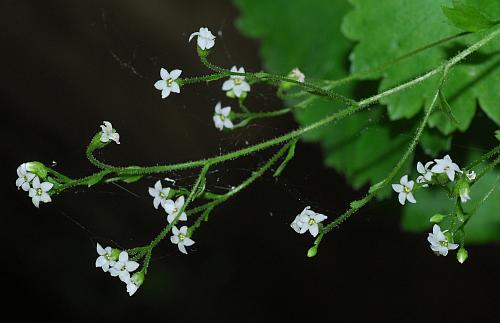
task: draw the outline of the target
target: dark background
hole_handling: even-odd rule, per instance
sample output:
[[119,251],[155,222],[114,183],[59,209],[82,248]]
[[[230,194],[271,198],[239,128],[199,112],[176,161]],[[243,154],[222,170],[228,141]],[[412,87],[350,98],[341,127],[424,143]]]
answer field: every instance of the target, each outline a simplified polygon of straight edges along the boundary
[[[99,158],[116,165],[172,163],[221,154],[283,133],[297,126],[290,116],[263,121],[233,132],[221,133],[214,128],[211,118],[215,102],[234,103],[224,98],[220,82],[184,87],[181,94],[163,100],[152,85],[159,77],[159,67],[183,69],[183,77],[208,73],[197,59],[194,42],[187,44],[188,35],[202,26],[221,32],[211,58],[219,64],[244,66],[249,70],[261,69],[257,42],[242,37],[233,26],[239,12],[227,1],[4,1],[0,4],[2,39],[1,135],[3,148],[2,168],[6,174],[2,185],[3,209],[1,220],[3,247],[1,321],[128,322],[242,322],[313,321],[499,322],[499,245],[469,247],[471,257],[465,265],[458,264],[452,257],[434,257],[424,235],[414,235],[399,231],[399,210],[393,200],[371,205],[324,239],[317,257],[308,260],[305,254],[313,240],[309,235],[299,236],[288,225],[307,204],[331,217],[343,211],[350,201],[364,193],[350,190],[341,176],[323,167],[321,151],[318,146],[301,143],[282,177],[276,181],[268,175],[214,211],[209,221],[196,232],[189,256],[182,255],[167,239],[156,248],[146,281],[133,297],[129,297],[123,284],[94,267],[96,242],[129,249],[146,243],[158,233],[167,220],[153,207],[146,189],[161,177],[154,176],[123,188],[113,185],[68,191],[36,210],[24,191],[17,191],[15,168],[22,162],[33,160],[57,164],[56,169],[74,178],[96,171],[85,159],[84,148],[103,120],[110,120],[120,133],[122,145],[111,145]],[[219,166],[208,177],[209,188],[221,192],[245,178],[268,157],[271,150]],[[248,104],[256,110],[272,109],[280,104],[269,87],[254,87]],[[191,184],[193,172],[168,173],[182,185]]]

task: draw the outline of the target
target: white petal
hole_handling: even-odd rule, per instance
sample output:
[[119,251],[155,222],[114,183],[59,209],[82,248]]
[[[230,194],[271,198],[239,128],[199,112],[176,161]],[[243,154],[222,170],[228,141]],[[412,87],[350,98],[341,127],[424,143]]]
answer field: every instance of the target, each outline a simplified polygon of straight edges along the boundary
[[309,227],[309,231],[313,237],[316,237],[319,232],[319,229],[317,224],[316,223],[314,224]]
[[119,255],[119,262],[124,262],[128,261],[129,256],[127,252],[126,251],[122,251]]
[[180,221],[187,221],[187,215],[184,211],[179,218]]
[[221,109],[220,110],[220,114],[221,114],[225,117],[226,117],[230,114],[231,108],[232,107],[225,107]]
[[247,82],[243,81],[240,85],[240,89],[245,92],[249,92],[251,90],[250,86]]
[[224,126],[224,122],[222,120],[219,115],[214,115],[213,118],[214,124],[217,129],[222,130],[223,130]]
[[38,177],[35,177],[33,181],[32,182],[32,187],[36,189],[39,188],[40,188],[40,181]]
[[181,75],[182,71],[183,70],[175,69],[170,72],[170,78],[173,80],[175,80]]
[[211,49],[215,44],[215,40],[211,39],[207,39],[206,42],[206,49]]
[[431,168],[431,172],[436,173],[443,173],[444,171],[445,165],[441,164],[442,163],[438,163]]
[[398,184],[392,184],[392,187],[395,192],[398,193],[402,192],[404,189],[404,187],[402,185]]
[[53,184],[49,182],[43,182],[42,184],[41,182],[41,187],[44,192],[48,192],[53,186]]
[[199,32],[196,32],[192,33],[189,37],[188,43],[189,42],[191,41],[193,37],[196,37],[194,36],[201,34]]
[[412,203],[416,203],[416,201],[412,193],[411,192],[407,194],[406,197],[408,201]]
[[24,182],[21,186],[21,188],[25,191],[29,191],[30,187],[30,186],[29,182]]
[[170,94],[171,91],[169,87],[165,87],[162,91],[161,93],[162,99],[167,98]]
[[166,69],[162,68],[160,70],[160,76],[162,80],[166,80],[166,79],[170,78],[170,75]]
[[242,93],[241,85],[237,86],[235,86],[233,87],[233,91],[236,97],[240,97]]
[[423,164],[420,162],[418,162],[417,165],[417,170],[420,174],[424,174],[426,171]]
[[167,215],[167,219],[168,223],[172,223],[174,221],[177,214],[175,213],[171,213]]
[[454,181],[455,173],[455,171],[450,168],[446,171],[446,173],[447,175],[450,180],[450,181]]
[[30,188],[28,193],[29,197],[30,197],[34,198],[32,197],[36,196],[36,190],[34,188]]
[[238,72],[238,70],[236,66],[234,66],[231,68],[231,72]]
[[155,209],[158,209],[158,207],[160,204],[162,200],[160,200],[162,199],[158,196],[154,198],[153,203]]
[[180,198],[179,196],[175,202],[175,206],[179,211],[182,208],[185,202],[185,200],[184,196],[181,195]]
[[317,213],[317,214],[314,215],[313,218],[317,223],[319,223],[325,220],[326,218],[327,220],[327,216],[322,214]]
[[154,87],[158,90],[163,90],[166,86],[166,82],[163,80],[158,80],[158,81],[154,83]]
[[398,199],[401,205],[404,205],[405,203],[406,197],[406,193],[403,192],[399,193],[398,198]]
[[183,244],[186,246],[190,246],[194,244],[195,242],[191,239],[187,237],[185,239],[184,237]]
[[98,254],[102,256],[103,255],[106,253],[105,249],[103,248],[102,247],[99,243],[97,243],[96,248]]
[[450,243],[448,245],[448,249],[450,250],[454,250],[458,248],[459,246],[458,244]]
[[136,270],[139,266],[139,264],[137,262],[133,261],[129,261],[127,262],[125,267],[127,271],[132,272]]
[[232,80],[226,80],[223,84],[222,89],[223,91],[227,91],[231,90],[234,86],[234,81]]
[[40,197],[41,196],[35,195],[32,199],[33,204],[38,208],[39,207]]
[[225,119],[224,122],[224,127],[229,128],[227,129],[232,129],[234,126],[231,120],[229,119]]
[[149,187],[148,190],[149,194],[153,197],[157,197],[159,195],[157,190],[155,188]]
[[402,176],[400,180],[400,184],[404,186],[407,186],[408,180],[408,175],[403,175],[405,176]]
[[131,296],[135,294],[135,293],[138,289],[137,285],[134,285],[136,284],[130,282],[130,283],[127,284],[127,291],[130,297]]
[[176,235],[172,236],[171,235],[170,239],[172,243],[177,244],[179,243],[179,239],[178,236],[174,236]]
[[178,84],[179,83],[173,82],[171,88],[171,92],[176,93],[180,93],[180,88]]
[[182,253],[187,254],[187,252],[183,244],[181,243],[176,244],[178,245],[178,248]]
[[217,114],[221,114],[221,103],[220,101],[216,104],[215,109],[215,113]]
[[187,226],[182,226],[179,231],[181,231],[179,232],[185,236],[187,235]]
[[178,236],[180,232],[179,231],[177,227],[175,226],[173,226],[172,229],[172,233],[177,236]]
[[130,281],[130,273],[127,271],[121,271],[119,274],[119,279],[124,282],[127,283],[131,282]]
[[207,39],[203,37],[198,37],[197,41],[197,45],[202,49],[204,50],[208,47],[206,46],[207,44]]
[[52,201],[50,196],[46,193],[44,193],[40,196],[40,200],[45,203],[48,203]]

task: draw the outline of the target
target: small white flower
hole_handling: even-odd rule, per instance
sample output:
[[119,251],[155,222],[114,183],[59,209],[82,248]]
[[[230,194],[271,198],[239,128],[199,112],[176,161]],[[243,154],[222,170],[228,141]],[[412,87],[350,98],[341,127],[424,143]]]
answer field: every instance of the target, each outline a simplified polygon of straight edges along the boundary
[[120,280],[126,283],[130,282],[130,273],[136,270],[140,266],[137,262],[129,260],[129,256],[126,251],[122,251],[119,256],[118,260],[109,270],[110,274],[114,277],[119,276]]
[[319,228],[318,224],[328,218],[326,215],[320,214],[310,210],[310,206],[307,206],[299,215],[298,214],[292,223],[291,222],[291,227],[298,233],[302,234],[309,230],[309,231],[313,237],[316,237],[319,232]]
[[116,132],[115,128],[114,130],[111,123],[107,121],[103,121],[104,125],[100,126],[102,130],[101,139],[100,137],[101,142],[109,142],[110,140],[114,141],[118,144],[120,144],[119,140],[120,136],[118,132]]
[[[181,196],[177,198],[175,202],[171,199],[167,200],[163,206],[168,215],[167,220],[170,224],[174,221],[182,207],[183,207],[185,201],[184,196]],[[185,221],[187,220],[187,216],[185,212],[183,212],[179,218],[179,221]]]
[[304,82],[305,80],[305,76],[298,68],[294,68],[290,73],[290,77],[295,79],[300,82]]
[[187,234],[187,226],[183,226],[179,229],[175,226],[172,227],[172,231],[173,235],[169,238],[173,244],[177,244],[178,248],[182,253],[187,254],[187,252],[185,248],[185,246],[190,246],[194,244],[195,242],[191,239],[186,236]]
[[[225,91],[231,91],[233,92],[235,96],[239,98],[244,92],[249,92],[250,90],[250,86],[245,80],[245,76],[237,75],[231,75],[229,80],[227,80],[223,83],[222,90]],[[232,72],[246,73],[243,67],[239,68],[239,71],[235,65],[231,69]]]
[[459,166],[452,161],[449,155],[445,155],[443,159],[435,159],[436,165],[433,166],[431,170],[434,173],[446,173],[450,181],[454,181],[455,176],[455,172],[461,172]]
[[404,205],[406,201],[407,200],[412,203],[416,203],[416,201],[412,193],[412,192],[414,185],[414,181],[408,181],[408,175],[404,175],[400,180],[400,184],[392,184],[392,186],[393,190],[397,193],[399,193],[398,197],[400,204]]
[[180,93],[180,88],[178,84],[175,80],[178,79],[182,72],[181,70],[177,69],[172,70],[170,73],[165,69],[161,67],[160,74],[161,80],[156,81],[154,85],[156,89],[161,91],[162,99],[163,99],[169,96],[171,92]]
[[104,272],[107,272],[110,268],[111,267],[115,265],[115,260],[117,259],[113,259],[112,252],[113,251],[111,247],[102,248],[102,247],[98,242],[97,245],[97,252],[99,256],[96,260],[95,264],[96,268],[101,267]]
[[[431,172],[430,167],[434,162],[430,161],[425,164],[425,166],[420,162],[417,163],[417,170],[421,175],[417,177],[417,183],[421,183],[430,182],[432,178],[433,173]],[[424,183],[423,187],[427,187],[429,185],[425,184]]]
[[28,171],[26,167],[26,163],[22,163],[17,169],[17,172],[18,178],[16,181],[16,185],[18,189],[21,188],[25,191],[29,191],[30,187],[30,183],[36,176],[36,175]]
[[465,203],[471,199],[469,195],[469,189],[467,188],[463,188],[462,190],[461,188],[459,192],[460,194],[461,203]]
[[224,127],[230,129],[234,126],[232,122],[228,117],[231,111],[231,107],[230,106],[222,108],[221,107],[221,102],[218,102],[215,107],[215,113],[213,117],[213,120],[216,128],[222,131]]
[[160,203],[163,207],[164,206],[168,199],[170,188],[163,188],[160,180],[159,180],[155,183],[154,188],[149,186],[149,193],[153,198],[154,196],[153,203],[154,206],[157,210]]
[[466,173],[466,177],[467,177],[469,181],[471,181],[475,180],[476,176],[477,176],[475,172],[476,171],[471,171]]
[[430,248],[438,255],[446,256],[449,250],[456,250],[459,246],[458,244],[450,243],[447,237],[443,233],[447,231],[442,232],[440,226],[434,223],[433,229],[433,233],[429,233],[427,239],[430,244]]
[[215,44],[215,37],[208,28],[204,27],[200,28],[198,32],[195,32],[191,34],[189,38],[189,42],[191,41],[194,36],[198,36],[197,39],[197,45],[203,50],[209,49],[213,47]]
[[50,197],[47,193],[53,187],[53,183],[47,182],[40,183],[39,177],[35,176],[32,182],[32,186],[29,190],[29,195],[32,199],[33,204],[38,208],[39,206],[40,201],[46,203],[51,202],[51,198]]

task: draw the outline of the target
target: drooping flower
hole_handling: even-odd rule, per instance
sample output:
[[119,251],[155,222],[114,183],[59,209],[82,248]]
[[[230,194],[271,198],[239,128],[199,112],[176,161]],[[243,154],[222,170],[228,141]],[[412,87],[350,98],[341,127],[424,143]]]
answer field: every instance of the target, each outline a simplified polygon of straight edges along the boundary
[[156,89],[161,91],[162,99],[163,99],[169,96],[171,92],[176,93],[180,93],[180,88],[178,84],[175,80],[178,79],[182,72],[181,70],[177,69],[172,70],[170,73],[165,69],[161,67],[160,74],[161,80],[156,81],[154,85]]
[[142,284],[144,280],[144,274],[141,272],[137,272],[136,274],[135,272],[127,283],[127,291],[130,297],[131,296],[132,296],[138,289]]
[[433,229],[433,233],[429,233],[427,239],[430,244],[431,250],[438,255],[446,256],[449,250],[456,250],[459,246],[458,244],[450,243],[447,238],[445,234],[443,234],[447,231],[442,232],[440,226],[434,223]]
[[172,231],[173,235],[169,238],[173,244],[177,244],[178,248],[182,253],[187,254],[187,252],[185,248],[185,246],[190,246],[194,244],[195,243],[193,240],[186,236],[187,234],[187,226],[183,226],[179,229],[175,226],[172,227]]
[[149,187],[149,194],[154,198],[153,201],[153,205],[157,210],[160,203],[163,207],[164,206],[168,199],[169,191],[170,193],[170,188],[166,187],[167,188],[163,188],[160,180],[159,180],[155,183],[154,187]]
[[215,113],[213,117],[213,120],[216,128],[222,131],[225,128],[231,129],[234,126],[232,122],[229,117],[230,111],[231,113],[231,108],[230,106],[222,108],[221,107],[221,102],[218,102],[215,107]]
[[30,183],[36,176],[36,175],[28,171],[26,167],[26,163],[22,163],[17,169],[17,172],[18,178],[16,181],[16,185],[18,189],[21,188],[25,191],[29,191],[30,187]]
[[119,255],[118,260],[109,270],[110,274],[114,277],[119,276],[120,280],[126,283],[130,282],[130,273],[136,270],[140,266],[137,262],[129,260],[129,256],[126,251],[122,251]]
[[459,166],[452,161],[449,155],[445,155],[443,159],[435,159],[436,165],[433,166],[431,170],[434,173],[446,173],[450,181],[454,181],[455,176],[455,172],[461,172]]
[[215,44],[215,37],[208,28],[204,27],[201,27],[198,32],[195,32],[191,34],[189,38],[189,42],[191,41],[194,36],[198,36],[197,39],[197,44],[202,50],[206,50],[212,48]]
[[[417,170],[421,175],[417,177],[417,183],[421,183],[430,182],[432,178],[433,173],[430,169],[431,165],[435,162],[431,161],[430,161],[425,164],[425,166],[420,162],[417,163]],[[429,185],[425,184],[422,186],[426,187]]]
[[[175,202],[171,199],[167,200],[163,206],[168,215],[167,218],[167,222],[172,223],[175,219],[182,208],[184,204],[185,201],[184,196],[181,196],[177,198]],[[185,221],[187,220],[187,216],[185,212],[184,212],[179,216],[179,221]]]
[[414,186],[414,182],[412,181],[408,181],[408,175],[404,175],[400,180],[400,184],[392,184],[392,186],[393,190],[397,193],[399,193],[398,197],[400,204],[404,205],[407,199],[410,203],[416,203],[416,201],[412,193],[412,191]]
[[464,186],[459,189],[459,193],[461,201],[461,203],[465,203],[471,199],[470,194],[469,196],[470,190],[468,186]]
[[38,208],[39,206],[40,201],[46,203],[51,202],[51,199],[48,193],[53,186],[53,184],[49,182],[45,182],[41,183],[38,177],[34,177],[33,181],[32,182],[32,186],[29,190],[29,195],[32,199],[33,204]]
[[118,132],[116,132],[115,128],[114,130],[111,123],[107,121],[103,121],[104,125],[100,126],[102,130],[101,139],[100,137],[101,142],[109,142],[110,140],[114,141],[118,144],[120,144],[119,140],[120,136]]
[[298,233],[302,234],[309,230],[311,236],[316,237],[319,232],[319,228],[318,224],[328,218],[327,216],[322,214],[317,213],[311,210],[309,205],[298,215],[291,224],[291,227]]
[[96,268],[101,267],[104,272],[106,272],[112,267],[115,265],[117,258],[116,254],[114,253],[112,248],[108,246],[109,247],[103,248],[98,242],[97,245],[97,252],[99,256],[96,260],[95,264]]
[[[233,92],[235,96],[239,98],[242,94],[250,91],[250,86],[245,80],[245,76],[239,75],[231,75],[229,80],[227,80],[223,83],[222,90],[225,91],[231,91]],[[239,69],[235,66],[234,65],[231,69],[232,72],[246,73],[243,67],[239,68]]]
[[289,76],[292,78],[296,79],[298,81],[303,83],[305,80],[305,75],[298,69],[300,68],[295,68],[290,72]]
[[477,175],[475,172],[476,171],[471,171],[466,173],[466,177],[467,177],[469,181],[471,181],[475,180],[475,179]]

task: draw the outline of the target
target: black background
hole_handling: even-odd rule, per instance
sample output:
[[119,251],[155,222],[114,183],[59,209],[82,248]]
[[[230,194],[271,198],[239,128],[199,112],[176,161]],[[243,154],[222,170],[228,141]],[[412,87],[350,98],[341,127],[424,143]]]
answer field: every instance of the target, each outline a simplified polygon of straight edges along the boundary
[[[260,70],[258,43],[239,34],[233,24],[239,12],[227,1],[3,1],[0,7],[2,38],[2,128],[3,210],[1,220],[3,246],[1,321],[128,322],[246,322],[313,321],[499,322],[499,245],[470,247],[470,260],[462,266],[451,257],[434,257],[429,249],[425,235],[402,233],[399,227],[399,211],[394,200],[371,205],[325,238],[315,259],[304,257],[312,240],[308,235],[298,236],[288,225],[307,204],[331,217],[343,211],[350,201],[363,193],[350,190],[341,176],[323,167],[321,151],[318,146],[301,143],[282,177],[276,181],[268,175],[219,208],[197,232],[187,257],[167,240],[156,249],[145,283],[133,297],[128,296],[123,284],[94,267],[96,243],[129,248],[145,244],[159,232],[166,221],[161,212],[154,209],[146,189],[161,177],[153,176],[123,189],[113,185],[68,191],[36,210],[25,193],[14,186],[16,166],[25,161],[57,162],[56,170],[75,178],[96,171],[85,159],[84,148],[103,120],[110,120],[120,133],[122,145],[112,145],[98,157],[116,165],[172,163],[224,153],[283,133],[297,126],[289,116],[267,120],[227,134],[215,130],[211,118],[216,101],[230,104],[220,89],[221,82],[184,87],[181,94],[163,100],[153,86],[161,67],[183,69],[183,77],[208,73],[197,59],[194,42],[187,44],[188,35],[202,26],[221,32],[211,58],[223,66],[244,66],[249,70]],[[217,191],[237,184],[269,156],[270,151],[219,166],[209,175],[208,186]],[[275,108],[278,103],[269,87],[254,87],[248,104],[260,110]],[[193,172],[167,174],[182,184],[191,184]]]

